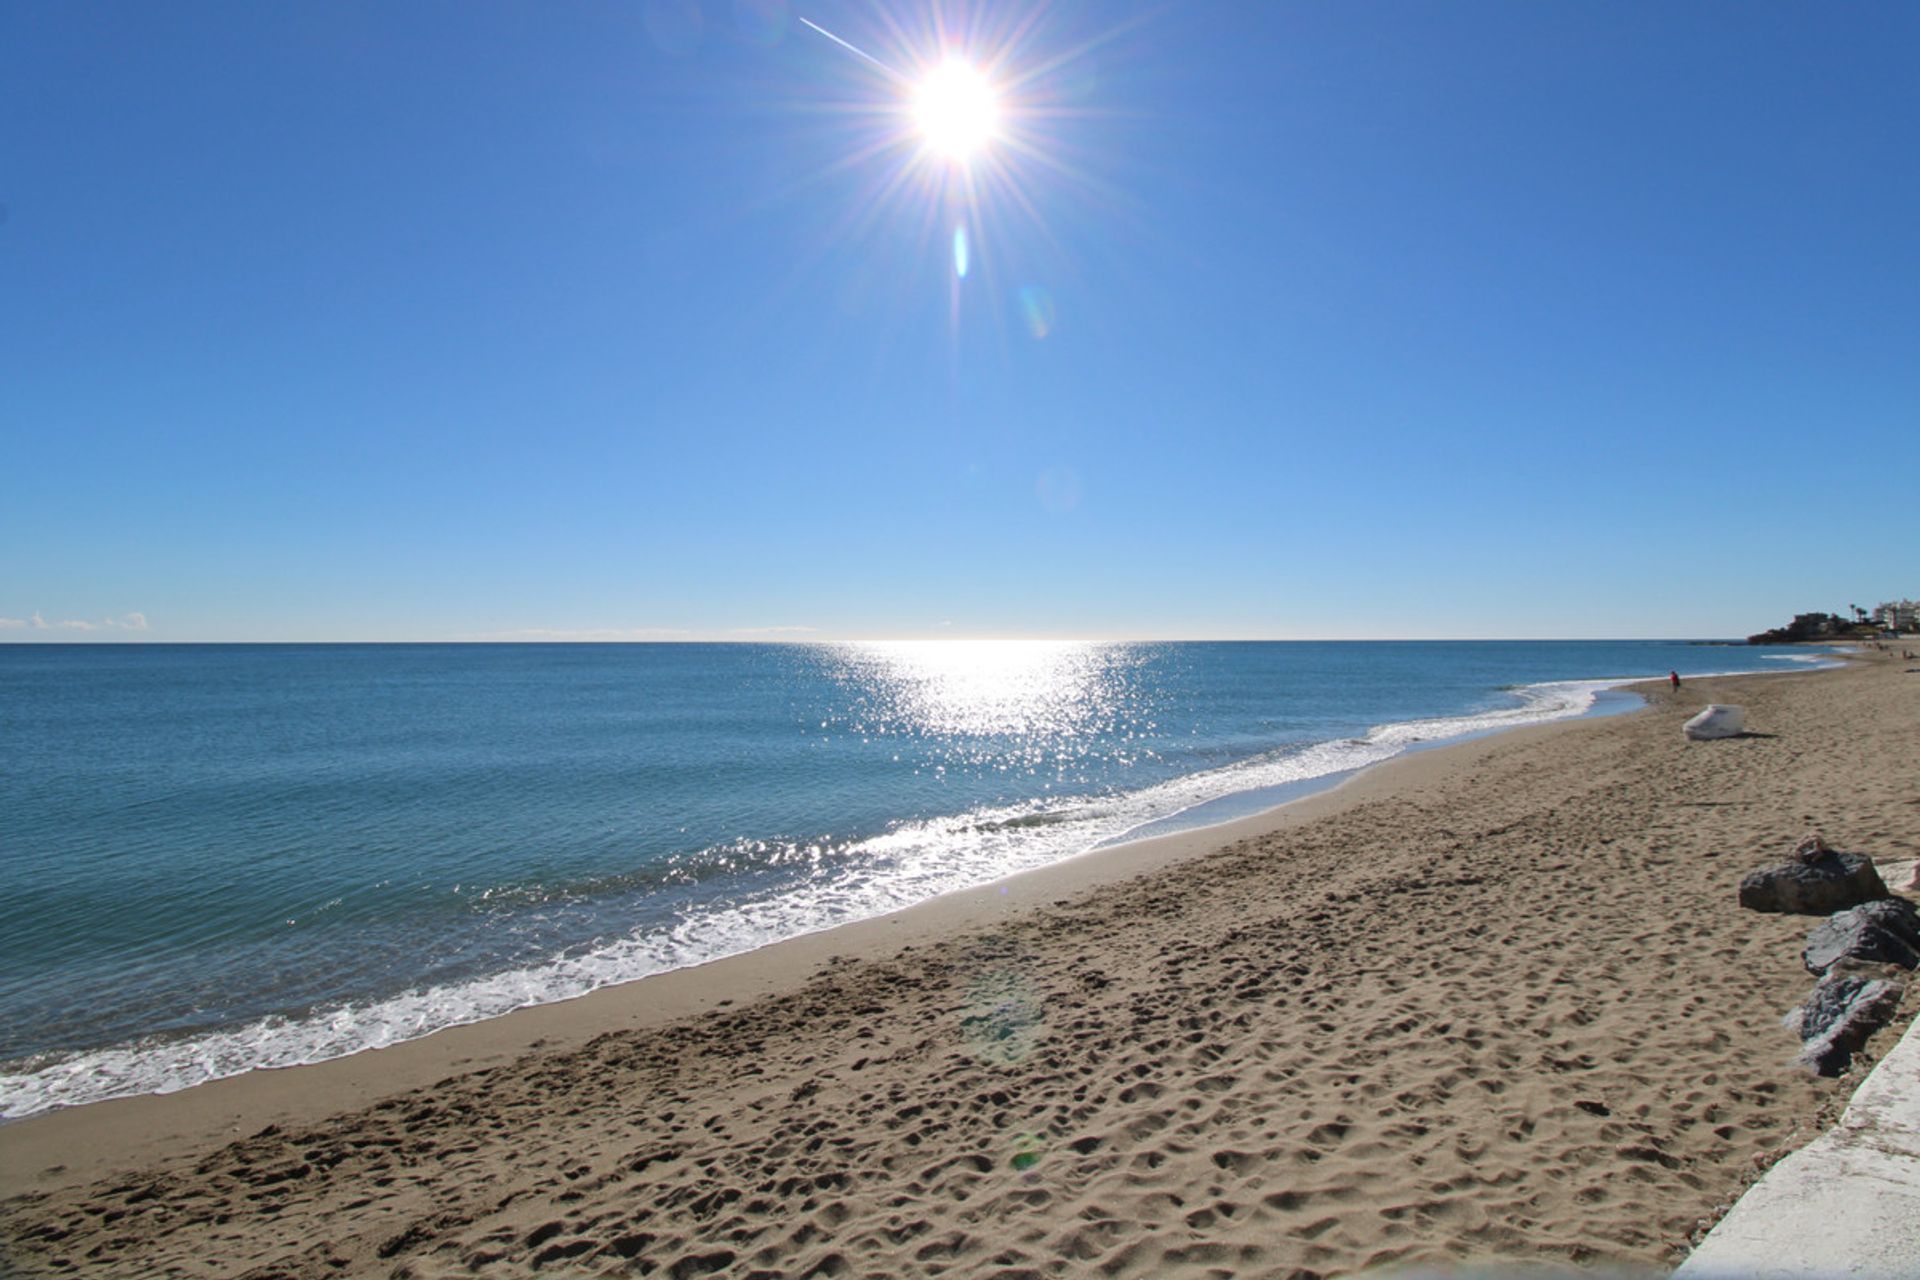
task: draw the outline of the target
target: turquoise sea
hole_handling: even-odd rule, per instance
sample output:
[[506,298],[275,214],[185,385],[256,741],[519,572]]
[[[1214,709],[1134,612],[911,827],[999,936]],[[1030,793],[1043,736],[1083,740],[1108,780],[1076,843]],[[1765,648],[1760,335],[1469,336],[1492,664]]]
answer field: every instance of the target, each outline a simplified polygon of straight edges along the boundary
[[1806,654],[1682,642],[1110,643],[948,642],[812,645],[0,646],[0,1117],[117,1096],[170,1090],[257,1067],[333,1058],[865,918],[1133,837],[1249,813],[1426,742],[1633,705],[1613,684],[1654,675],[1783,669]]

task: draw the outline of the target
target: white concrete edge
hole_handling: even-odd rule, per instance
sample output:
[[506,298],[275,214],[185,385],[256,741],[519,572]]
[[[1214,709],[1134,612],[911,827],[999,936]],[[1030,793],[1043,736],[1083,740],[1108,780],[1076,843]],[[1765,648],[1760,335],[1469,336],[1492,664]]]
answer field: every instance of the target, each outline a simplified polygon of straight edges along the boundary
[[1916,1021],[1859,1085],[1838,1125],[1772,1167],[1749,1189],[1675,1272],[1675,1280],[1715,1280],[1850,1276],[1870,1280],[1920,1277],[1920,1021]]

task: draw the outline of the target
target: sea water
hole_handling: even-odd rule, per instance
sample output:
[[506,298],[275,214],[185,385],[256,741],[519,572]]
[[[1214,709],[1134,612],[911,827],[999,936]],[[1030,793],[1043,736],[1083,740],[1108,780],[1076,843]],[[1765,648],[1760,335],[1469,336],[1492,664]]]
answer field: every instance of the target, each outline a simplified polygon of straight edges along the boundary
[[1780,651],[1668,642],[1097,643],[947,642],[812,645],[0,646],[0,1117],[117,1096],[166,1091],[255,1068],[323,1060],[705,961],[898,908],[1127,839],[1250,813],[1426,742],[1595,712],[1627,678],[1783,668]]

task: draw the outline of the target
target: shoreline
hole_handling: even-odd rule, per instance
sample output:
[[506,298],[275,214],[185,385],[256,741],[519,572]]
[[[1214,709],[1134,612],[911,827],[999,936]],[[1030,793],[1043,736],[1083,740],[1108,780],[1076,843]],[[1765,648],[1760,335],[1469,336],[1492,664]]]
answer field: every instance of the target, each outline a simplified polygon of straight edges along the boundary
[[[58,1176],[42,1173],[30,1186],[17,1175],[37,1150],[102,1153],[96,1130],[124,1143],[129,1126],[140,1133],[131,1145],[160,1157],[174,1154],[183,1141],[196,1147],[267,1124],[299,1123],[433,1083],[450,1074],[501,1065],[529,1052],[577,1045],[605,1030],[648,1028],[732,1005],[742,999],[775,994],[800,966],[810,973],[843,960],[881,956],[903,934],[936,935],[984,928],[1014,911],[1176,865],[1236,842],[1271,836],[1292,824],[1338,813],[1340,793],[1415,757],[1527,732],[1569,728],[1589,721],[1644,712],[1663,683],[1653,676],[1555,683],[1596,686],[1589,709],[1557,720],[1476,730],[1410,745],[1388,759],[1288,785],[1301,793],[1241,816],[1100,844],[1064,858],[883,914],[781,939],[749,951],[626,981],[316,1062],[259,1067],[167,1092],[127,1095],[0,1120],[0,1154],[10,1150],[9,1136],[24,1125],[75,1132],[20,1143],[24,1159],[0,1161],[0,1202],[22,1192],[83,1181],[95,1160],[65,1160]],[[1689,677],[1693,680],[1812,674],[1825,666]],[[309,1091],[296,1100],[283,1097],[281,1076],[307,1076]],[[178,1109],[191,1119],[144,1132],[156,1114]],[[1604,694],[1635,697],[1635,705],[1602,710]],[[89,1126],[79,1118],[104,1107],[112,1112]],[[1193,806],[1200,809],[1250,793],[1231,793]],[[1175,822],[1177,813],[1146,823],[1149,829]],[[258,1077],[256,1089],[239,1087]]]
[[[108,1174],[166,1162],[177,1171],[199,1160],[221,1161],[225,1145],[275,1125],[281,1132],[373,1125],[381,1111],[364,1109],[413,1090],[430,1099],[561,1069],[569,1090],[588,1087],[566,1064],[627,1041],[668,1044],[734,1036],[746,1022],[760,1043],[766,1021],[796,1044],[812,1043],[810,1025],[782,1022],[781,1008],[857,981],[860,975],[1015,936],[1053,978],[1070,958],[1048,953],[1047,931],[1106,910],[1113,926],[1075,954],[1107,963],[1159,947],[1162,917],[1188,908],[1172,901],[1141,915],[1139,901],[1200,892],[1199,879],[1224,882],[1206,892],[1244,898],[1250,879],[1271,872],[1255,854],[1295,838],[1317,848],[1330,880],[1375,878],[1420,857],[1418,838],[1375,866],[1355,834],[1390,841],[1398,828],[1362,811],[1464,806],[1475,812],[1492,806],[1485,780],[1545,773],[1554,787],[1579,782],[1532,762],[1538,756],[1588,757],[1655,734],[1677,737],[1678,712],[1708,699],[1817,704],[1818,698],[1766,696],[1764,686],[1803,683],[1852,688],[1896,674],[1888,664],[1865,661],[1812,682],[1779,682],[1793,671],[1690,680],[1678,700],[1658,686],[1646,690],[1647,705],[1624,715],[1575,717],[1406,752],[1315,794],[1252,817],[1099,849],[977,889],[750,952],[324,1063],[254,1072],[172,1094],[107,1101],[15,1121],[0,1129],[0,1200],[37,1192],[35,1214],[86,1193],[81,1185]],[[1790,1095],[1808,1119],[1833,1088],[1790,1077],[1760,1096]],[[869,1030],[889,1041],[901,1027],[897,1011],[869,991],[860,996]],[[815,1043],[812,1058],[771,1060],[763,1070],[823,1079],[824,1047]],[[1732,934],[1791,936],[1797,921],[1748,917]],[[1763,1074],[1782,1076],[1792,1044],[1776,1029],[1777,1051]],[[1390,949],[1389,971],[1419,962],[1403,942]],[[1689,765],[1707,761],[1716,744],[1693,744]],[[1201,1182],[1241,1167],[1214,1161]],[[1783,1008],[1759,1010],[1757,1027],[1767,1027]],[[1783,850],[1799,832],[1782,830],[1774,841]],[[1897,1037],[1897,1028],[1882,1032],[1869,1052]],[[1912,850],[1866,848],[1883,859]],[[1792,988],[1791,972],[1771,981],[1782,991]],[[1341,908],[1363,900],[1335,895]]]
[[[776,941],[747,952],[644,977],[330,1059],[284,1067],[262,1067],[162,1094],[140,1094],[55,1109],[0,1123],[0,1199],[86,1180],[120,1158],[105,1148],[114,1143],[161,1158],[231,1140],[266,1125],[303,1123],[432,1084],[447,1076],[502,1065],[528,1053],[577,1047],[603,1032],[650,1028],[780,992],[838,962],[884,957],[906,936],[931,937],[989,928],[1013,913],[1206,856],[1233,843],[1266,837],[1334,813],[1365,796],[1375,776],[1422,757],[1516,735],[1567,729],[1606,716],[1589,712],[1556,721],[1486,730],[1413,746],[1392,758],[1335,776],[1328,784],[1250,815],[1101,846],[965,890],[950,892],[894,912]],[[58,1175],[49,1175],[41,1156],[64,1151]],[[297,1095],[283,1086],[295,1076],[306,1085]],[[1646,710],[1644,705],[1609,714],[1632,715]]]
[[[329,1063],[590,996],[606,989],[650,980],[750,953],[738,952],[704,959],[685,958],[674,968],[620,978],[583,990],[547,989],[516,1006],[488,997],[467,997],[468,990],[522,977],[542,986],[549,965],[464,980],[424,993],[480,1008],[445,1009],[408,1027],[388,1043],[368,1043],[393,1029],[376,1026],[379,1035],[353,1034],[356,1044],[326,1043],[327,1008],[286,1020],[269,1016],[231,1027],[209,1029],[144,1051],[113,1044],[85,1050],[53,1066],[11,1078],[29,1084],[25,1096],[37,1098],[39,1109],[0,1118],[0,1129],[61,1111],[148,1096],[170,1096],[264,1070],[287,1070]],[[1234,778],[1240,788],[1197,799],[1181,808],[1150,817],[1116,835],[1094,836],[1087,847],[981,884],[949,890],[868,919],[883,919],[942,897],[991,889],[1012,877],[1144,841],[1200,833],[1251,820],[1345,784],[1350,778],[1404,756],[1544,723],[1562,723],[1630,712],[1645,704],[1630,688],[1655,683],[1655,676],[1555,679],[1502,687],[1517,698],[1517,705],[1378,724],[1357,737],[1302,743],[1268,753],[1283,764],[1322,752],[1359,751],[1360,763],[1318,762],[1327,772],[1281,782]],[[45,1103],[66,1093],[57,1082],[97,1067],[117,1092]],[[263,1036],[277,1042],[287,1033],[322,1027],[320,1037],[294,1053],[260,1048]],[[415,992],[350,1003],[339,1011],[355,1022],[368,1013],[376,1016]],[[844,919],[759,943],[756,951],[864,922]],[[1142,794],[1258,763],[1264,756],[1147,787]],[[1781,671],[1816,670],[1823,664],[1810,657]],[[1687,677],[1705,680],[1733,673],[1709,673]],[[1393,754],[1369,760],[1383,746]],[[78,1093],[103,1093],[98,1085]],[[1586,706],[1568,714],[1582,697]]]

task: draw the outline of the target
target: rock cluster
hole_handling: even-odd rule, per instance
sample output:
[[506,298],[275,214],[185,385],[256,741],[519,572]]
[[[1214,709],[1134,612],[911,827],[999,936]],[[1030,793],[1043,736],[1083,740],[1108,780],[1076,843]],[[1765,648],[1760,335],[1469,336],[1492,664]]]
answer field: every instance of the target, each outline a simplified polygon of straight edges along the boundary
[[1830,915],[1811,934],[1801,956],[1807,969],[1821,978],[1805,1002],[1786,1016],[1785,1025],[1803,1040],[1799,1061],[1824,1076],[1839,1075],[1868,1037],[1892,1018],[1906,986],[1886,965],[1911,971],[1920,966],[1920,912],[1912,903],[1891,896],[1869,855],[1835,851],[1816,833],[1802,839],[1786,864],[1749,873],[1739,885],[1739,905],[1758,911]]

